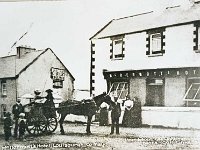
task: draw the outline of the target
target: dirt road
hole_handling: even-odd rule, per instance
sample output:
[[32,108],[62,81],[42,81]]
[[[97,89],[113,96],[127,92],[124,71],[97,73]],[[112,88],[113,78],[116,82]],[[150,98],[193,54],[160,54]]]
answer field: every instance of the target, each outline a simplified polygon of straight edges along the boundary
[[26,150],[24,149],[32,150],[45,149],[49,150],[54,149],[65,149],[74,150],[78,149],[91,150],[102,150],[100,149],[107,150],[137,150],[160,149],[158,150],[167,149],[191,149],[193,150],[200,149],[200,130],[193,130],[171,129],[147,128],[120,128],[120,135],[109,135],[110,131],[110,126],[100,126],[94,125],[91,127],[92,135],[86,135],[85,132],[86,126],[81,124],[65,124],[64,126],[66,134],[64,135],[60,135],[59,128],[51,135],[42,136],[36,137],[32,137],[27,134],[25,141],[21,141],[13,139],[9,142],[5,142],[2,134],[0,137],[0,147],[3,149],[9,149]]

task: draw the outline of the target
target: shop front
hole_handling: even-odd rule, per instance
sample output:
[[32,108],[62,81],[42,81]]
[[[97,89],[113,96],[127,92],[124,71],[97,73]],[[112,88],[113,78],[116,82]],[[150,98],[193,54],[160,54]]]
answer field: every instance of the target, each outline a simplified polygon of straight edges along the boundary
[[126,95],[130,95],[130,99],[138,98],[141,103],[142,107],[141,111],[142,124],[152,126],[174,127],[183,128],[200,128],[199,124],[195,122],[196,118],[200,117],[200,67],[186,67],[184,68],[172,68],[150,69],[137,70],[115,71],[104,71],[104,77],[107,82],[107,87],[108,91],[113,90],[117,91],[119,97],[123,99]]

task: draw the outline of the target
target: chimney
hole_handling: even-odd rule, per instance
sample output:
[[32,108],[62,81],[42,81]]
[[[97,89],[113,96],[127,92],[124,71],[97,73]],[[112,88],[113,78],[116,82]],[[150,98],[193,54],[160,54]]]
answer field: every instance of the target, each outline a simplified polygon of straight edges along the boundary
[[18,58],[22,58],[24,56],[28,53],[35,51],[37,49],[25,46],[18,46],[17,49],[17,56]]

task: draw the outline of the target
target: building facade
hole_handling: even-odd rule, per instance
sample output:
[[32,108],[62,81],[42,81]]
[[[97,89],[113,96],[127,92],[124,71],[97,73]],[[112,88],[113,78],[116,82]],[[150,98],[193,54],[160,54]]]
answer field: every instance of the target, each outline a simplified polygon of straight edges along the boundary
[[22,96],[26,94],[30,94],[34,95],[34,90],[39,89],[42,93],[40,94],[44,97],[46,93],[45,90],[50,89],[57,93],[65,100],[71,99],[73,94],[74,86],[74,78],[70,72],[50,48],[43,50],[38,50],[31,48],[25,47],[19,46],[21,47],[17,47],[17,55],[8,56],[0,58],[0,67],[1,65],[0,80],[1,85],[0,88],[1,94],[0,99],[1,109],[0,107],[1,113],[2,118],[5,111],[11,111],[12,106],[16,101],[17,98]]
[[142,124],[170,127],[189,128],[200,128],[200,122],[196,121],[196,118],[200,117],[200,37],[200,5],[198,1],[193,1],[187,9],[180,6],[167,7],[164,11],[159,13],[153,11],[117,19],[111,21],[91,38],[91,92],[92,95],[97,95],[102,92],[107,90],[107,92],[116,91],[119,98],[123,99],[129,94],[132,100],[136,96],[140,101],[142,105]]

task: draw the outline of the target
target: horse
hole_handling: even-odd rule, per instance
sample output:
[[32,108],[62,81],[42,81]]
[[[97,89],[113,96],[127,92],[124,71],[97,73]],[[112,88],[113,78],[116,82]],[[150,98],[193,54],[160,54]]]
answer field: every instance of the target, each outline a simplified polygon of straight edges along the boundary
[[112,99],[108,100],[110,99],[107,100],[107,98],[111,98],[106,96],[106,93],[104,93],[90,99],[82,100],[81,102],[75,101],[77,102],[71,101],[70,100],[60,103],[60,104],[57,111],[61,116],[59,122],[60,126],[60,130],[61,134],[65,134],[63,127],[63,123],[65,118],[68,114],[82,115],[87,116],[87,123],[86,132],[87,134],[91,134],[90,127],[93,114],[94,115],[95,115],[100,106],[104,101],[108,101],[108,102]]

